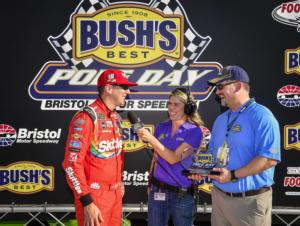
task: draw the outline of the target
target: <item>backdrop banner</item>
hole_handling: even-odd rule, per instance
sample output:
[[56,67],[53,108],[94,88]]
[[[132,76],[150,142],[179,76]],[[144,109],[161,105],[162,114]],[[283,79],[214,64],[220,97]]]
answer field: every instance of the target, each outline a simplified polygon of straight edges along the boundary
[[[187,87],[196,98],[200,113],[205,123],[204,131],[208,142],[213,122],[222,110],[216,100],[214,90],[207,85],[207,80],[214,78],[225,65],[238,65],[246,69],[251,79],[251,97],[271,110],[280,123],[282,162],[276,167],[273,206],[299,207],[300,185],[300,120],[299,116],[300,96],[300,1],[251,1],[247,5],[242,1],[149,0],[133,1],[86,0],[78,1],[46,0],[42,1],[30,0],[21,2],[8,1],[2,2],[1,24],[2,64],[0,134],[0,204],[38,204],[46,202],[50,204],[73,204],[73,198],[70,190],[67,186],[61,164],[64,156],[64,152],[69,123],[75,112],[92,102],[97,96],[97,78],[106,68],[117,68],[123,70],[131,81],[137,82],[139,86],[133,88],[125,106],[118,110],[123,119],[123,133],[125,156],[125,167],[123,176],[126,192],[124,199],[125,204],[147,203],[147,189],[150,164],[152,153],[143,142],[139,140],[127,118],[127,112],[132,111],[141,119],[147,129],[153,132],[157,123],[167,119],[167,102],[170,91],[178,87]],[[210,193],[212,184],[209,178],[199,182],[200,203],[211,204]]]

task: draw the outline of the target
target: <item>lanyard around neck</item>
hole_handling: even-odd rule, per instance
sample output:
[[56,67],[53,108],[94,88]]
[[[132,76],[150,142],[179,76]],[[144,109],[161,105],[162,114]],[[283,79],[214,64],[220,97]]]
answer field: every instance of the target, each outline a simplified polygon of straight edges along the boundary
[[244,105],[246,106],[243,106],[233,120],[229,123],[230,114],[232,113],[228,112],[227,123],[227,128],[226,137],[228,137],[229,132],[231,129],[233,125],[241,113],[245,110],[254,102],[254,98],[252,98]]

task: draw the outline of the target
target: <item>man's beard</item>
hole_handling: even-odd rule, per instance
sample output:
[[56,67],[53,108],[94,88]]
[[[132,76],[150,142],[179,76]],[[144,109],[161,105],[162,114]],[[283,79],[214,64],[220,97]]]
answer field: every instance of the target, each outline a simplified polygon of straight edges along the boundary
[[217,95],[215,95],[215,100],[220,106],[221,113],[222,112],[224,112],[228,109],[227,104],[227,103],[223,97],[222,99]]
[[227,103],[225,99],[226,98],[221,98],[220,101],[222,107],[228,107]]

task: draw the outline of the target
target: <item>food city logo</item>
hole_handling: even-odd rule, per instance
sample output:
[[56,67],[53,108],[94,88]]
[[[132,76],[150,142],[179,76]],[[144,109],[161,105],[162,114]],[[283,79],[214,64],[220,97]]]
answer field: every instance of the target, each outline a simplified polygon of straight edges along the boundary
[[[127,120],[123,120],[122,123],[122,136],[124,151],[127,152],[132,152],[140,150],[145,148],[150,147],[149,144],[144,143],[142,140],[140,140],[136,133],[134,131],[132,127],[132,124]],[[143,127],[148,130],[152,135],[154,131],[154,125],[152,124],[144,124],[144,126]]]
[[300,2],[299,0],[297,1],[287,2],[283,3],[275,8],[272,12],[272,16],[274,20],[278,21],[280,23],[292,26],[296,26],[297,27],[297,31],[300,32]]
[[[287,174],[290,176],[286,176],[284,179],[284,187],[289,188],[294,188],[298,189],[300,186],[300,167],[287,167]],[[291,190],[293,191],[286,191],[285,194],[289,196],[299,196],[300,194],[300,192],[299,191],[295,191]],[[297,176],[292,176],[292,175],[296,175]]]
[[149,171],[142,172],[140,172],[136,170],[134,172],[130,172],[125,170],[123,172],[123,180],[122,180],[125,186],[148,186]]
[[44,166],[40,164],[35,162],[25,161],[17,162],[11,164],[7,166],[0,166],[0,190],[6,190],[14,193],[21,194],[30,194],[39,192],[43,190],[54,191],[54,167],[50,166]]
[[289,49],[285,50],[285,73],[287,74],[291,74],[295,73],[300,75],[300,48],[295,48],[297,49]]
[[5,124],[0,124],[0,147],[3,147],[10,146],[14,143],[23,144],[44,144],[42,143],[49,144],[58,144],[59,141],[61,136],[61,129],[55,130],[46,129],[42,130],[35,128],[34,130],[30,130],[26,128],[19,128],[18,131],[16,129],[9,125]]
[[178,0],[152,0],[148,3],[121,1],[110,3],[104,0],[82,0],[70,17],[70,22],[63,32],[57,36],[50,36],[48,40],[62,61],[49,61],[45,63],[31,83],[28,90],[30,97],[35,100],[41,101],[41,110],[77,110],[89,104],[97,95],[96,85],[98,77],[105,69],[113,67],[123,70],[129,79],[139,84],[130,95],[130,99],[121,110],[132,110],[157,111],[166,110],[166,104],[170,91],[177,87],[190,87],[198,103],[207,99],[214,89],[207,85],[206,81],[217,76],[222,67],[218,62],[208,62],[200,61],[200,57],[212,40],[210,36],[203,37],[195,31],[189,21],[186,13]]
[[294,125],[285,125],[284,128],[284,149],[287,150],[291,149],[295,149],[300,151],[300,123],[298,123]]
[[279,89],[277,93],[277,99],[281,105],[285,106],[286,107],[291,107],[291,108],[300,106],[300,87],[295,85],[286,85]]

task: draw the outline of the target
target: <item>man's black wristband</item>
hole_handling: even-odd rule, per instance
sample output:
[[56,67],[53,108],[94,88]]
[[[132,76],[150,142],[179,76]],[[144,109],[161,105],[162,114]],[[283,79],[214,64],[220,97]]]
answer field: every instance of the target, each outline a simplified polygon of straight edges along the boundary
[[80,201],[82,204],[84,208],[86,206],[93,202],[93,200],[91,196],[89,195],[91,194],[87,194],[81,197],[80,196]]
[[230,172],[231,176],[231,181],[233,182],[237,182],[238,180],[238,179],[235,174],[235,170],[231,170]]

